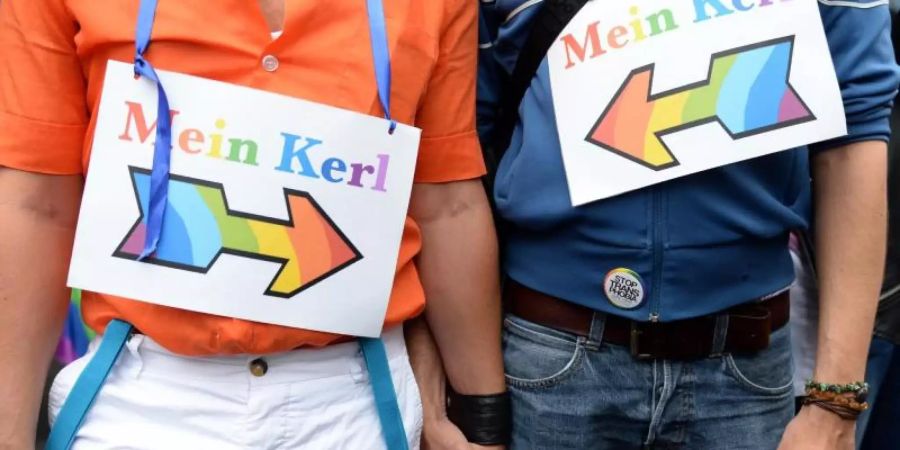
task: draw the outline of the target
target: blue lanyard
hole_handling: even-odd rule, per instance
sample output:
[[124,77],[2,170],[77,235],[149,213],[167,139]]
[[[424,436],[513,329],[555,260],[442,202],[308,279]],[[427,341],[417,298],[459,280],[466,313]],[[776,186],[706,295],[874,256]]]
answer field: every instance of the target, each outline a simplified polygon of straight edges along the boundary
[[152,65],[144,58],[144,54],[149,46],[150,42],[156,8],[156,0],[141,1],[136,29],[136,52],[134,62],[134,69],[135,75],[144,77],[156,83],[158,94],[157,125],[150,188],[150,198],[147,221],[147,232],[144,247],[138,259],[141,260],[155,252],[159,241],[167,202],[171,152],[171,119],[168,99],[164,89]]
[[[156,84],[158,92],[157,127],[152,168],[146,239],[140,260],[155,252],[160,238],[167,201],[171,151],[171,119],[168,99],[157,74],[144,55],[150,44],[157,0],[141,0],[136,30],[136,52],[134,64],[134,74],[148,79]],[[80,426],[131,333],[131,324],[114,319],[107,327],[100,346],[78,379],[60,411],[46,448],[50,450],[70,449]],[[409,450],[383,340],[362,337],[359,341],[369,373],[384,441],[389,450]],[[385,117],[389,122],[388,133],[393,133],[397,124],[390,116],[391,67],[382,0],[366,0],[379,100]]]
[[381,0],[367,0],[367,13],[369,22],[370,34],[378,94],[385,118],[390,122],[389,133],[393,133],[396,127],[396,122],[391,118],[390,107],[391,79],[391,66],[386,29],[384,18],[383,4]]
[[[163,220],[167,203],[168,187],[171,153],[171,120],[169,104],[165,91],[152,65],[143,57],[150,44],[157,0],[141,0],[136,30],[136,52],[134,64],[135,74],[146,78],[155,83],[158,91],[157,127],[150,183],[150,195],[144,247],[138,259],[142,260],[156,251],[161,235]],[[391,66],[382,0],[367,0],[367,12],[378,95],[384,116],[389,122],[389,133],[393,134],[397,123],[391,118],[390,107],[391,79]]]

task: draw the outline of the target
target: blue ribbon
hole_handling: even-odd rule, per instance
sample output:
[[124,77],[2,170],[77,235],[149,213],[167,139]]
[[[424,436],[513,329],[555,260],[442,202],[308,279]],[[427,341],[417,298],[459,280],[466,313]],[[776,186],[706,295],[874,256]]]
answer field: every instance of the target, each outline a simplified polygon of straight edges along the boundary
[[138,259],[142,260],[156,251],[161,235],[163,220],[167,203],[171,153],[171,120],[169,104],[165,91],[152,65],[143,56],[150,44],[156,8],[158,0],[142,0],[140,6],[136,29],[136,52],[134,62],[134,74],[148,79],[156,84],[158,93],[157,126],[150,185],[150,193],[148,213],[146,220],[146,236],[143,250]]
[[397,124],[391,117],[390,106],[391,82],[391,66],[386,28],[384,17],[383,5],[381,0],[367,0],[367,10],[369,22],[371,44],[373,54],[375,73],[379,99],[386,119],[390,122],[389,133],[393,133]]

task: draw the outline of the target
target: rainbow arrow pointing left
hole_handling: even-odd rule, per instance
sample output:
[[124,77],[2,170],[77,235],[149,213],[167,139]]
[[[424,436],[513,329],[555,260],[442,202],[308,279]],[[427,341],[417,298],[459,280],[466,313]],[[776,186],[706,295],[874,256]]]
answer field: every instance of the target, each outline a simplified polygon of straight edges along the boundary
[[[161,239],[156,252],[143,261],[177,269],[206,273],[222,253],[272,262],[280,265],[280,269],[266,290],[265,295],[288,298],[347,267],[363,257],[308,193],[286,189],[284,191],[289,217],[287,221],[230,210],[221,184],[191,178],[172,175],[170,179],[168,201],[162,229]],[[143,247],[146,230],[146,213],[149,195],[150,171],[131,167],[130,172],[141,214],[114,254],[117,257],[136,260]]]
[[586,141],[654,170],[663,170],[680,164],[662,139],[665,135],[712,122],[718,122],[734,140],[815,120],[814,116],[788,81],[792,61],[794,38],[789,36],[728,50],[712,56],[708,77],[704,81],[651,96],[651,88],[655,70],[653,65],[635,69],[627,78],[587,135]]

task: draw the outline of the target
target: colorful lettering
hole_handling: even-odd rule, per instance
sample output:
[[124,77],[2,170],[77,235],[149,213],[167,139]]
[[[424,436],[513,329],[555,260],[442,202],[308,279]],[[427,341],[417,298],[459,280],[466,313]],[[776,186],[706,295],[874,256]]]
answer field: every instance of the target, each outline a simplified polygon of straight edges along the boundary
[[[143,110],[143,106],[139,103],[125,101],[126,105],[128,109],[128,113],[126,119],[125,129],[122,134],[117,137],[124,141],[133,141],[131,134],[131,125],[134,124],[138,134],[139,142],[145,143],[149,137],[151,133],[155,134],[158,120],[154,119],[153,123],[148,125]],[[174,118],[180,113],[174,109],[170,111],[171,122],[174,124]]]
[[[322,178],[329,183],[341,183],[358,188],[367,187],[380,192],[386,192],[387,180],[390,156],[386,154],[376,155],[377,163],[350,162],[323,154],[320,164],[318,159],[310,156],[311,151],[323,146],[323,140],[282,132],[283,143],[280,162],[273,170],[291,173],[314,179]],[[252,166],[259,166],[260,147],[256,140],[237,138],[226,138],[224,131],[228,123],[220,117],[214,123],[215,132],[208,134],[197,128],[184,128],[173,135],[173,140],[181,151],[190,155],[198,155],[205,152],[206,157],[241,163]],[[132,142],[135,134],[140,143],[145,143],[156,130],[157,122],[149,123],[141,103],[125,101],[126,113],[124,131],[117,137],[121,140]],[[223,157],[223,145],[228,145],[227,156]],[[172,110],[172,119],[180,112]]]
[[184,129],[179,137],[179,145],[184,152],[191,154],[199,154],[202,150],[198,148],[192,148],[191,143],[197,143],[201,144],[205,142],[205,138],[201,131],[197,129]]
[[300,163],[300,175],[312,178],[319,178],[319,177],[312,165],[307,152],[314,147],[322,144],[322,141],[311,138],[305,138],[306,144],[297,149],[297,142],[303,138],[299,136],[287,133],[280,133],[284,138],[284,143],[281,162],[276,168],[276,170],[287,172],[292,172],[293,161],[296,160]]
[[574,66],[576,62],[573,62],[571,53],[574,52],[575,56],[579,62],[583,62],[588,48],[592,50],[590,57],[594,58],[606,53],[601,46],[598,30],[599,21],[593,23],[588,26],[584,40],[584,45],[580,44],[571,33],[562,36],[560,40],[564,43],[567,59],[567,64],[564,68],[568,69]]
[[[563,44],[566,55],[566,62],[565,69],[569,69],[586,60],[599,57],[607,53],[607,49],[614,50],[623,48],[630,44],[641,42],[647,38],[644,22],[649,25],[650,33],[649,38],[679,28],[670,9],[662,9],[641,19],[637,17],[626,25],[612,25],[605,34],[601,34],[599,21],[592,22],[587,27],[583,38],[580,42],[573,33],[563,34],[559,39]],[[641,13],[636,6],[632,6],[628,12],[633,16],[637,16]]]

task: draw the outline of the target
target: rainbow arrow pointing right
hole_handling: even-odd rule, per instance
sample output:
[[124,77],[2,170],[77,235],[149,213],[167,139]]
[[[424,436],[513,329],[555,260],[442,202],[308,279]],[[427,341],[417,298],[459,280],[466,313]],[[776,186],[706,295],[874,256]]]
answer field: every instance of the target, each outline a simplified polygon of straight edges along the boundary
[[[362,258],[361,254],[308,193],[283,189],[289,219],[283,220],[235,211],[229,207],[221,184],[171,174],[169,185],[169,195],[162,227],[162,236],[156,252],[142,261],[149,263],[194,272],[206,273],[223,253],[275,263],[281,267],[265,291],[265,295],[288,298],[347,267]],[[113,256],[134,260],[141,254],[146,234],[146,213],[149,203],[150,170],[131,167],[130,171],[137,202],[140,206],[141,214],[116,251]]]
[[705,81],[655,95],[650,95],[654,69],[654,64],[633,70],[587,135],[587,141],[654,170],[663,170],[680,164],[661,138],[665,135],[712,122],[719,122],[734,140],[814,120],[814,116],[788,81],[792,56],[794,37],[790,36],[725,51],[712,56],[709,75]]

